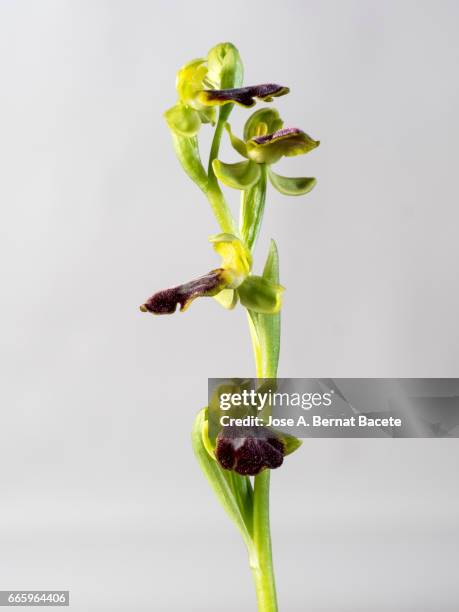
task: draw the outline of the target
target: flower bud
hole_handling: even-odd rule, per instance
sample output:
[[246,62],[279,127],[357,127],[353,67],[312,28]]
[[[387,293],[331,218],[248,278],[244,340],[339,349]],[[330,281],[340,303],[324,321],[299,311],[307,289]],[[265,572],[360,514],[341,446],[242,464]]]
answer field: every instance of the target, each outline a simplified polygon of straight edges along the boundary
[[219,89],[228,89],[238,87],[242,84],[243,78],[243,65],[237,48],[231,43],[219,43],[209,51],[207,58],[207,64],[208,68],[207,79],[213,86],[212,88]]

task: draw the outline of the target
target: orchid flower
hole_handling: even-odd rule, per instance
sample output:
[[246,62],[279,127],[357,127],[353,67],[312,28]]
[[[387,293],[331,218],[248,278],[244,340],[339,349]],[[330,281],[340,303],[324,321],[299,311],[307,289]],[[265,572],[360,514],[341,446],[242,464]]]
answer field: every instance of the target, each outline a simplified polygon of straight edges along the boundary
[[157,315],[174,313],[179,304],[181,311],[185,311],[194,299],[201,297],[216,297],[219,302],[228,309],[234,308],[239,299],[242,305],[256,313],[274,314],[280,311],[283,287],[262,277],[250,274],[252,263],[252,255],[245,245],[235,236],[228,234],[219,234],[210,238],[215,250],[222,258],[221,266],[198,278],[178,286],[156,292],[139,308],[144,312],[149,312]]
[[178,102],[165,113],[166,120],[170,128],[177,133],[187,137],[194,136],[199,130],[202,123],[210,123],[214,126],[216,119],[216,107],[233,103],[246,107],[251,107],[256,103],[256,99],[270,101],[289,92],[288,88],[277,84],[271,83],[245,87],[241,87],[243,75],[243,69],[238,50],[230,43],[222,43],[212,48],[206,58],[195,59],[185,64],[177,73],[176,86],[178,97]]
[[235,189],[246,190],[260,180],[262,172],[260,165],[266,164],[269,178],[273,186],[281,193],[285,195],[302,195],[312,190],[316,183],[316,179],[303,177],[297,178],[280,176],[273,171],[271,167],[283,157],[291,157],[307,153],[319,146],[320,142],[313,139],[302,130],[292,127],[283,127],[283,122],[278,113],[275,109],[259,109],[247,121],[244,128],[244,140],[239,139],[232,132],[230,126],[227,122],[226,126],[233,148],[248,160],[231,164],[224,163],[217,159],[212,163],[216,175],[224,184]]
[[309,177],[285,177],[274,172],[271,166],[284,157],[290,157],[307,153],[318,147],[320,143],[298,128],[285,128],[277,110],[269,108],[262,108],[253,113],[246,122],[244,127],[243,140],[232,134],[230,123],[226,122],[225,126],[233,148],[247,160],[230,164],[214,159],[212,165],[216,177],[227,186],[242,191],[241,216],[241,235],[251,249],[256,241],[263,215],[265,202],[267,177],[275,188],[282,194],[298,196],[310,192],[316,184],[316,179]]

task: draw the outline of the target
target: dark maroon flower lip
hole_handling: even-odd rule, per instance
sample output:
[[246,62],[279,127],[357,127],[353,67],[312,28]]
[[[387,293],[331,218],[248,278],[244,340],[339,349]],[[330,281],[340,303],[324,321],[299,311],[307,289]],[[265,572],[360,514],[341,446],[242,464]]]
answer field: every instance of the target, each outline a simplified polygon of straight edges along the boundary
[[252,140],[256,143],[261,145],[281,138],[299,134],[304,133],[299,128],[290,127],[286,128],[283,128],[275,132],[263,136],[253,137]]
[[218,462],[225,469],[234,471],[242,475],[253,476],[258,474],[265,469],[276,469],[282,465],[285,452],[284,444],[274,433],[265,428],[258,427],[256,432],[247,428],[225,427],[225,431],[218,434],[215,454]]
[[256,103],[256,99],[259,99],[270,102],[274,97],[278,97],[289,93],[289,88],[275,83],[267,83],[239,88],[220,90],[205,90],[200,93],[200,100],[205,104],[214,105],[225,104],[231,102],[239,104],[246,107],[252,107]]
[[216,269],[203,276],[184,284],[159,291],[150,297],[139,309],[143,312],[149,312],[157,315],[172,314],[176,311],[177,305],[180,305],[180,310],[184,311],[196,297],[208,297],[213,296],[220,292],[224,285],[222,278],[222,269]]

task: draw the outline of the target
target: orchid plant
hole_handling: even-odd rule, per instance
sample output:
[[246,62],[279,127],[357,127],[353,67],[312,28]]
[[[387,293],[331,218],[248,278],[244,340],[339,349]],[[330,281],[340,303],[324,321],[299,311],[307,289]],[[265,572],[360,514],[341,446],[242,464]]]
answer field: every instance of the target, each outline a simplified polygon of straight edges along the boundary
[[[232,43],[221,43],[212,48],[206,57],[193,60],[184,65],[177,73],[176,86],[178,97],[177,103],[164,113],[170,129],[176,154],[184,170],[205,195],[211,206],[221,232],[209,239],[222,262],[219,267],[189,282],[156,292],[140,307],[142,311],[158,315],[175,313],[178,305],[183,312],[197,297],[212,297],[227,309],[233,309],[239,303],[246,309],[254,353],[257,379],[274,379],[277,375],[280,341],[280,313],[284,288],[279,283],[279,260],[276,244],[272,239],[262,275],[253,274],[253,252],[263,219],[268,181],[282,194],[296,196],[309,193],[317,181],[308,177],[286,177],[275,173],[272,167],[280,158],[308,153],[320,144],[297,127],[285,127],[279,113],[271,107],[262,107],[247,118],[241,139],[233,134],[228,119],[235,105],[247,109],[259,102],[267,103],[290,92],[287,87],[273,83],[242,87],[243,65],[238,51]],[[237,526],[248,549],[249,561],[254,577],[259,612],[276,612],[278,608],[272,558],[269,511],[270,471],[282,465],[284,457],[300,447],[300,440],[270,432],[263,438],[239,431],[230,435],[213,435],[209,427],[212,409],[211,405],[198,413],[192,432],[193,449],[201,468],[224,509]],[[239,190],[241,194],[240,218],[237,224],[223,194],[220,184]],[[214,129],[207,167],[201,161],[198,137],[203,124]],[[225,163],[219,159],[220,143],[225,130],[232,146],[243,159],[236,163]]]

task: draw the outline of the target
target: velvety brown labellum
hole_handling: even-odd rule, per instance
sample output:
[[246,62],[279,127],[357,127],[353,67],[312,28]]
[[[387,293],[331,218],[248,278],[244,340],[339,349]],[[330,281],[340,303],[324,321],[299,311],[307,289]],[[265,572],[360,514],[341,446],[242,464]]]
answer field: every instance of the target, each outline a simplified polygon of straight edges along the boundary
[[227,470],[232,470],[242,475],[253,476],[259,474],[264,468],[274,469],[282,466],[285,448],[283,442],[267,429],[257,428],[256,434],[246,428],[226,427],[224,432],[220,432],[217,438],[217,445],[214,453],[220,465]]
[[219,90],[206,90],[201,93],[207,102],[211,103],[220,104],[228,102],[234,102],[247,107],[252,107],[255,103],[255,98],[261,99],[267,101],[271,101],[273,97],[277,97],[285,94],[289,92],[288,88],[277,84],[270,83],[233,89]]
[[148,312],[159,315],[166,314],[172,314],[176,311],[177,305],[180,305],[180,310],[185,310],[196,297],[213,296],[220,292],[224,284],[221,277],[223,269],[216,269],[201,277],[184,284],[157,292],[146,301],[140,308],[144,312]]
[[302,133],[301,129],[290,127],[292,128],[284,128],[273,133],[262,136],[256,137],[255,136],[252,140],[258,144],[265,144],[274,140],[288,136]]

